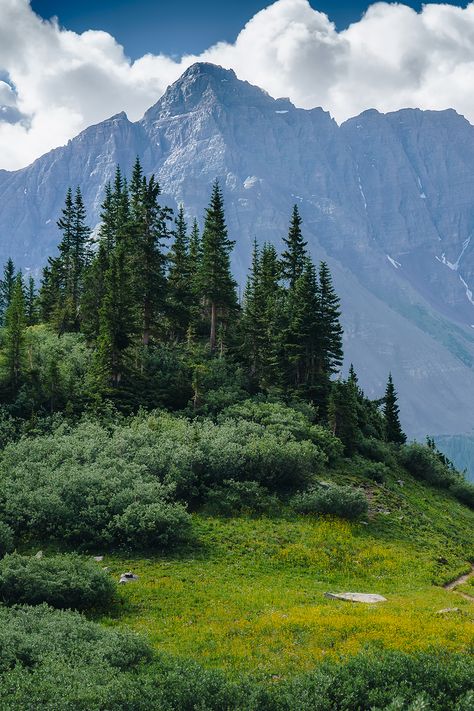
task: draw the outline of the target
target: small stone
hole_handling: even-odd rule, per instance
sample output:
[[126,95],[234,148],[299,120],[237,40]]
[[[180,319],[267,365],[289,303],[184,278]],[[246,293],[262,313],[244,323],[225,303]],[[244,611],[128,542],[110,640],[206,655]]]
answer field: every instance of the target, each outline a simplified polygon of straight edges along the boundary
[[327,592],[323,594],[328,598],[340,600],[354,602],[358,602],[372,604],[388,601],[386,598],[378,594],[370,594],[353,592],[339,593],[333,593]]
[[104,558],[104,556],[96,556],[92,559],[94,559],[94,561],[98,562],[102,562]]
[[405,483],[404,480],[399,479],[398,481],[397,479],[397,483],[398,483],[400,487],[404,487]]
[[448,564],[448,560],[444,557],[441,557],[437,558],[437,563],[442,565],[446,565]]
[[42,559],[43,557],[43,551],[41,550],[37,552],[34,557],[37,559]]
[[456,613],[460,613],[461,611],[461,609],[456,607],[457,608],[446,608],[439,610],[438,610],[436,614],[441,614]]
[[109,566],[105,566],[102,568],[104,572],[108,572],[110,571],[110,567]]
[[138,576],[134,574],[131,572],[127,572],[120,575],[119,584],[123,584],[131,582],[138,580]]

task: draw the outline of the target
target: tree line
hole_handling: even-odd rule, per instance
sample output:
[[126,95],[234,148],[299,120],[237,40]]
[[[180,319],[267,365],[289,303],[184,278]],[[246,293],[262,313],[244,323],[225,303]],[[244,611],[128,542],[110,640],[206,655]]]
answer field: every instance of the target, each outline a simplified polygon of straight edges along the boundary
[[[6,264],[0,286],[0,315],[3,325],[2,348],[3,368],[2,401],[19,411],[39,409],[32,392],[32,374],[39,366],[26,337],[32,326],[83,343],[88,353],[85,401],[112,401],[118,409],[129,413],[144,405],[180,409],[188,403],[198,412],[209,388],[228,404],[243,391],[248,395],[310,403],[316,410],[318,419],[342,439],[350,455],[361,435],[403,444],[406,439],[400,425],[397,395],[390,375],[384,399],[370,402],[361,390],[352,365],[347,380],[340,377],[343,355],[340,305],[327,263],[313,263],[302,234],[302,219],[295,204],[280,256],[272,243],[254,244],[251,265],[241,304],[230,263],[234,243],[228,236],[222,192],[218,182],[214,182],[201,233],[196,219],[188,226],[182,204],[176,214],[160,203],[160,187],[154,176],[146,177],[137,158],[129,182],[118,167],[113,181],[105,189],[98,234],[92,235],[80,189],[68,190],[57,226],[61,236],[56,256],[48,258],[37,293],[34,280],[17,273],[11,259]],[[50,401],[50,410],[83,407],[67,395]],[[49,365],[51,382],[61,364],[53,360]],[[170,374],[163,382],[163,369]]]

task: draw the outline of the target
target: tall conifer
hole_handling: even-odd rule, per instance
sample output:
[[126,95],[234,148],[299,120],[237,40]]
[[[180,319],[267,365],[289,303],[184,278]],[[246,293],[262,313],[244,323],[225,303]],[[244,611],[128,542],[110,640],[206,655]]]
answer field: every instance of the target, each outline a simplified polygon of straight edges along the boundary
[[230,254],[234,244],[228,237],[225,219],[222,194],[217,179],[213,185],[210,203],[206,211],[205,221],[202,239],[202,255],[197,278],[199,292],[209,310],[210,324],[209,344],[212,353],[216,350],[218,325],[224,326],[232,312],[236,309],[237,305],[235,288],[236,284],[232,277],[230,269]]
[[402,444],[406,442],[406,436],[403,432],[400,421],[399,414],[398,397],[394,385],[391,373],[389,375],[384,398],[384,407],[383,409],[385,421],[385,438],[387,442],[392,442],[398,444]]
[[297,280],[303,273],[307,254],[306,247],[307,243],[303,238],[301,228],[302,221],[296,203],[293,208],[288,235],[283,241],[286,247],[282,254],[282,268],[283,276],[288,282],[291,289]]

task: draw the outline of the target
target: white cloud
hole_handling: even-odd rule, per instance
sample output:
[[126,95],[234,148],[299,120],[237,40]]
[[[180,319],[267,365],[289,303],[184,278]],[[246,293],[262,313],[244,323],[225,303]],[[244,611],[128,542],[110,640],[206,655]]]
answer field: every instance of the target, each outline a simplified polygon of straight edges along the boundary
[[126,57],[122,48],[109,33],[94,31],[77,34],[40,18],[31,10],[28,0],[0,0],[0,75],[9,82],[0,81],[0,106],[8,107],[9,114],[22,119],[11,122],[0,120],[0,167],[13,169],[26,165],[44,152],[65,142],[83,128],[123,110],[135,121],[189,65],[198,60],[211,61],[234,69],[238,76],[262,87],[275,96],[289,96],[296,105],[304,107],[324,106],[339,122],[371,106],[385,112],[407,106],[437,109],[452,107],[474,122],[474,2],[465,8],[429,3],[419,14],[405,5],[380,2],[370,6],[363,18],[340,33],[326,15],[311,8],[307,0],[279,0],[255,15],[242,30],[233,44],[220,43],[197,56],[186,56],[179,63],[168,57],[147,55],[133,62]]

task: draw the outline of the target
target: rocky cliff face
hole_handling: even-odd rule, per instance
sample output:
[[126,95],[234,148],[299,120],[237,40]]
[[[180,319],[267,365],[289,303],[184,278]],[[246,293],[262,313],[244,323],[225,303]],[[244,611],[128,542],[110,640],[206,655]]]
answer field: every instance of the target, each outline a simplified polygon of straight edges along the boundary
[[467,432],[474,422],[474,246],[474,127],[453,111],[439,112],[404,110],[385,115],[369,110],[339,127],[323,109],[298,110],[286,99],[273,99],[263,91],[237,79],[233,72],[208,64],[193,65],[137,123],[130,123],[124,113],[89,128],[65,146],[50,152],[25,169],[11,173],[0,171],[0,262],[11,256],[18,265],[37,272],[58,242],[56,223],[68,185],[81,185],[93,227],[98,224],[104,185],[112,177],[117,162],[128,172],[138,154],[147,173],[157,173],[168,205],[184,202],[188,216],[202,218],[212,181],[218,176],[224,191],[230,234],[236,241],[234,267],[241,282],[245,277],[252,239],[278,241],[285,232],[293,203],[298,202],[304,221],[305,234],[314,257],[329,260],[343,304],[347,363],[352,360],[368,393],[380,396],[390,368],[400,389],[404,423],[411,435]]

